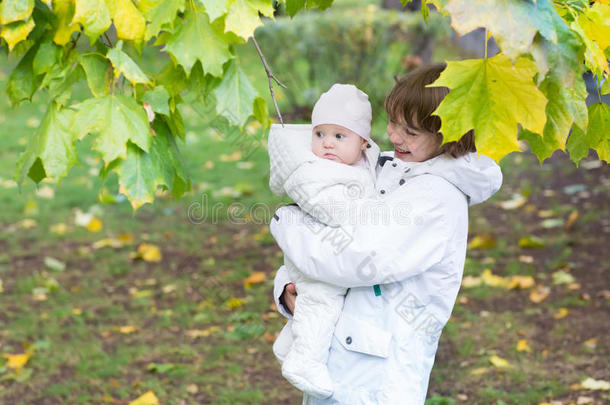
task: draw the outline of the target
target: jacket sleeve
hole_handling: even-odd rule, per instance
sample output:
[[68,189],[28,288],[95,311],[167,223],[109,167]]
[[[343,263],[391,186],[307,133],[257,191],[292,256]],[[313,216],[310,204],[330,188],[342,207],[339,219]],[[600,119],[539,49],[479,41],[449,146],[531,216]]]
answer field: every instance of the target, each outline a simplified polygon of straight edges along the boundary
[[372,198],[375,194],[373,175],[367,170],[318,158],[301,165],[292,173],[287,178],[284,184],[285,191],[299,207],[322,222],[329,225],[340,225],[348,219],[346,213],[353,200],[367,197]]
[[287,318],[291,320],[292,316],[280,301],[280,297],[282,294],[286,285],[292,282],[289,277],[288,273],[286,270],[285,266],[281,266],[278,270],[275,276],[274,281],[274,300],[277,308],[280,313]]
[[442,260],[454,227],[450,209],[451,203],[447,197],[457,195],[442,192],[443,187],[453,187],[434,176],[420,176],[416,181],[412,181],[395,191],[384,200],[364,199],[354,201],[357,221],[353,224],[340,227],[324,226],[294,206],[281,207],[271,221],[271,232],[281,249],[303,274],[313,279],[348,288],[389,283],[409,278],[422,273]]

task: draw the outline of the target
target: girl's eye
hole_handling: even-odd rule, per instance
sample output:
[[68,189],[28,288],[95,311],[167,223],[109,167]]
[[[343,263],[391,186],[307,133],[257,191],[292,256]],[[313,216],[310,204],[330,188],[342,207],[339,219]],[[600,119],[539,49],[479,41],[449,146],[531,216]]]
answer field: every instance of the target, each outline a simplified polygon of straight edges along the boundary
[[405,131],[407,134],[408,135],[413,136],[417,136],[417,133],[414,132],[408,129],[405,129]]
[[338,139],[342,139],[345,138],[345,135],[341,134],[336,134],[336,138]]

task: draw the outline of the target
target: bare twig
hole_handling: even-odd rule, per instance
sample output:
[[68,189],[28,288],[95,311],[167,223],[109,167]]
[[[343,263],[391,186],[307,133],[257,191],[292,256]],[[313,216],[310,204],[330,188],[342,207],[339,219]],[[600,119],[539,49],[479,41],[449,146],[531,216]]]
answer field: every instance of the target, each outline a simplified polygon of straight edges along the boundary
[[270,69],[262,52],[253,34],[252,39],[254,44],[263,64],[269,81],[269,87],[272,99],[278,116],[280,121],[281,125],[284,126],[283,120],[275,97],[273,88],[273,84],[272,80],[276,82],[280,86],[285,89],[288,88],[283,84],[271,73]]
[[76,46],[79,39],[80,39],[82,32],[80,30],[76,38],[71,40],[72,44],[72,45],[68,51],[68,52],[66,55],[65,59],[68,60],[69,56]]

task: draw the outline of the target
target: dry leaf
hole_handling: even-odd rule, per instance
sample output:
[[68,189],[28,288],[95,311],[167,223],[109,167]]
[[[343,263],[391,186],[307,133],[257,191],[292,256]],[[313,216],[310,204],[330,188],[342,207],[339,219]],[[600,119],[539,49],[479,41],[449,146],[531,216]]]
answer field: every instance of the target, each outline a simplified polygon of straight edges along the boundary
[[154,393],[153,391],[149,391],[144,394],[136,399],[130,402],[129,401],[129,405],[159,405],[159,403],[158,399]]
[[512,210],[517,209],[521,207],[527,202],[527,198],[521,194],[515,193],[510,200],[499,202],[498,205],[505,210]]
[[568,315],[569,312],[568,309],[561,307],[563,308],[559,308],[558,310],[553,316],[554,319],[559,319],[563,318]]
[[494,287],[508,287],[510,281],[500,276],[492,274],[490,269],[485,269],[481,275],[481,279],[484,284]]
[[597,338],[591,338],[587,340],[582,344],[585,346],[585,347],[592,350],[596,348],[597,340]]
[[1,356],[7,359],[6,366],[7,367],[14,370],[15,372],[19,372],[27,363],[33,354],[33,350],[28,350],[24,353],[20,354],[13,354],[5,353]]
[[199,389],[197,385],[195,384],[189,384],[188,386],[187,384],[186,390],[188,393],[193,394],[193,395],[198,393]]
[[469,373],[471,375],[481,375],[489,371],[489,368],[483,367],[479,367],[481,368],[476,368],[471,370]]
[[100,231],[101,230],[103,226],[102,221],[97,218],[93,217],[90,222],[86,225],[86,227],[90,232],[95,233]]
[[516,349],[519,352],[526,352],[531,353],[532,351],[531,347],[529,345],[528,341],[525,339],[521,339],[517,342]]
[[49,229],[49,231],[58,235],[62,235],[66,233],[68,229],[67,225],[64,223],[53,224]]
[[520,276],[516,275],[511,277],[508,287],[510,289],[520,288],[521,289],[527,289],[533,287],[535,284],[535,280],[530,276]]
[[565,230],[570,230],[573,225],[579,217],[579,211],[577,210],[575,210],[571,212],[566,222],[565,226]]
[[82,309],[78,308],[73,308],[72,311],[73,314],[77,316],[80,316],[82,313]]
[[495,355],[493,355],[488,358],[491,364],[498,368],[507,368],[512,367],[510,363],[506,360],[499,357]]
[[232,310],[233,309],[241,307],[243,304],[243,300],[240,298],[231,298],[225,302],[225,304],[227,308]]
[[254,272],[248,277],[244,280],[244,286],[247,288],[251,287],[252,284],[256,284],[264,282],[266,278],[266,274],[263,272]]
[[585,389],[592,390],[610,390],[610,382],[602,380],[596,380],[592,378],[587,378],[580,383],[581,387]]
[[493,235],[485,234],[480,235],[476,235],[468,244],[468,249],[485,249],[492,248],[496,246],[496,240]]
[[159,262],[163,259],[159,247],[153,244],[143,243],[139,245],[136,253],[132,253],[130,257],[134,259],[141,259],[147,262]]
[[547,298],[550,293],[550,288],[545,286],[539,285],[535,289],[531,291],[529,297],[531,301],[535,303],[539,303],[542,301]]
[[475,287],[481,285],[482,282],[480,277],[466,276],[464,277],[463,277],[461,285],[465,288]]
[[545,243],[541,238],[534,236],[528,236],[521,238],[518,243],[519,247],[524,248],[541,248],[545,247]]
[[135,332],[136,330],[137,332],[137,327],[133,325],[127,325],[119,327],[119,329],[120,333],[125,334],[130,334]]

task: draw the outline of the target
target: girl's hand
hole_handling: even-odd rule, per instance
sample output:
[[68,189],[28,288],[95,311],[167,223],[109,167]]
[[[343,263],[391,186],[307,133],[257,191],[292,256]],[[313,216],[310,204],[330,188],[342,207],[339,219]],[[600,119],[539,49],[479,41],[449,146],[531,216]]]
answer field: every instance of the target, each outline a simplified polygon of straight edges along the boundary
[[284,287],[284,291],[280,297],[280,303],[291,313],[289,314],[294,314],[295,302],[297,296],[296,287],[294,283],[289,283]]

